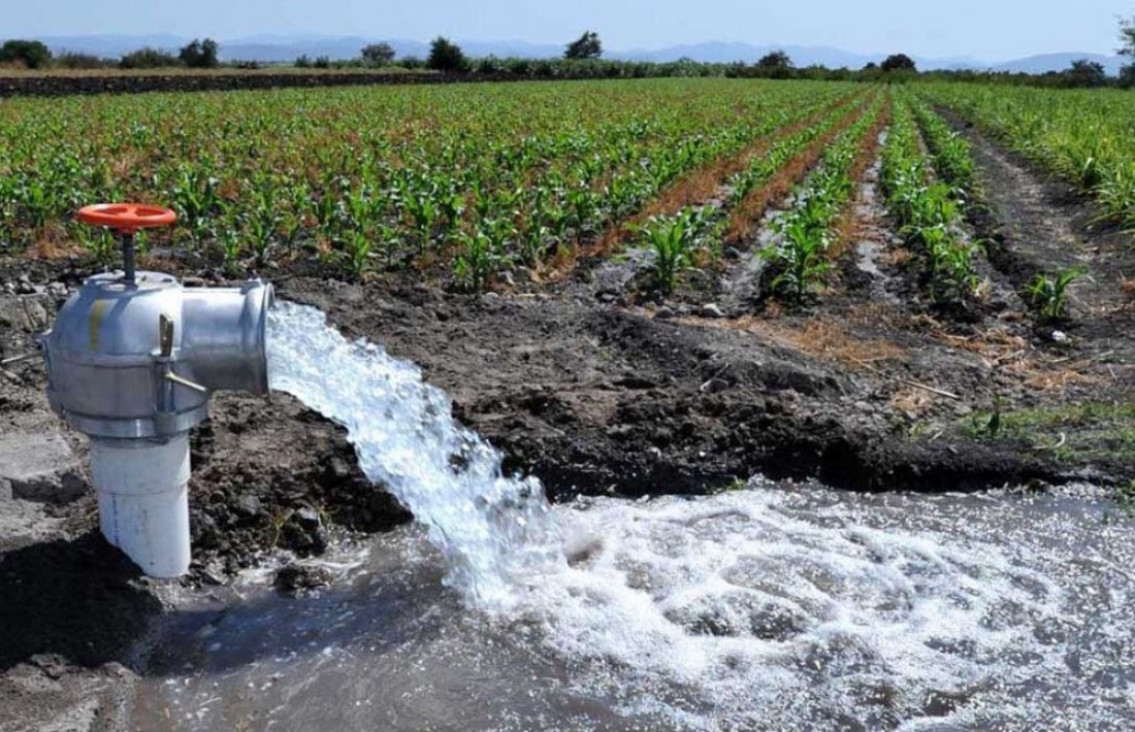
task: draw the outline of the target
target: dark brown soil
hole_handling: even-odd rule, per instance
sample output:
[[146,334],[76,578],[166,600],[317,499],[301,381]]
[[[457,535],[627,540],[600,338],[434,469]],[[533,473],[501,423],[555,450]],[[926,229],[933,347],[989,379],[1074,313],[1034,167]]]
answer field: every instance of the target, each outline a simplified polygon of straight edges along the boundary
[[47,97],[104,94],[130,94],[134,93],[254,90],[296,87],[304,88],[334,86],[440,84],[460,83],[526,81],[542,79],[508,74],[391,73],[355,71],[351,72],[289,73],[200,73],[184,72],[165,74],[152,73],[140,74],[23,75],[11,76],[0,75],[0,98],[27,96]]

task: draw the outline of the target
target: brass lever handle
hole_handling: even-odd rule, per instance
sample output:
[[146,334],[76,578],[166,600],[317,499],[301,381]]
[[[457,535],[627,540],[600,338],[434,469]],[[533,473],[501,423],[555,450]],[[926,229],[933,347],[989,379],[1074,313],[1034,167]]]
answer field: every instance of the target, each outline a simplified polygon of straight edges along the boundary
[[178,375],[172,372],[168,372],[165,376],[167,380],[190,389],[203,393],[208,393],[207,387],[203,386]]

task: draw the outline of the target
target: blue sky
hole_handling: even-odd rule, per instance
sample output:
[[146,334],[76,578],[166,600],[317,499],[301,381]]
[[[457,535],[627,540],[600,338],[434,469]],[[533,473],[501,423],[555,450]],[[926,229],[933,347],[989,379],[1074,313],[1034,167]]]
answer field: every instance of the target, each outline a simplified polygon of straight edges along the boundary
[[180,36],[208,36],[223,40],[261,34],[347,35],[425,40],[439,34],[467,40],[517,39],[538,43],[561,43],[588,28],[597,30],[609,49],[652,48],[711,40],[832,46],[863,53],[885,53],[900,50],[915,55],[940,57],[967,55],[993,61],[1040,53],[1067,51],[1112,53],[1117,46],[1117,17],[1135,15],[1135,0],[949,0],[940,3],[915,0],[792,0],[777,2],[746,2],[742,0],[569,0],[560,3],[519,0],[245,0],[1,0],[0,37],[60,35],[169,33]]

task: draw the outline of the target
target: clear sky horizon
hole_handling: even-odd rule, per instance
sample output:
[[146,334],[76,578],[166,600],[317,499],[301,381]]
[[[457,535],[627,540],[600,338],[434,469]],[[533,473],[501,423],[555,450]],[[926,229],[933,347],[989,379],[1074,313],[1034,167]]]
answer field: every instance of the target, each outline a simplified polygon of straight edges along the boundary
[[969,56],[992,62],[1043,53],[1066,52],[1114,53],[1118,47],[1118,18],[1135,16],[1135,0],[1079,0],[1073,3],[1048,0],[956,0],[942,4],[902,0],[864,0],[856,4],[834,0],[764,3],[733,0],[577,0],[560,4],[520,0],[422,0],[400,3],[353,0],[195,0],[191,3],[163,0],[1,0],[5,5],[0,22],[0,38],[108,34],[141,35],[163,34],[231,40],[256,35],[354,36],[425,41],[439,34],[462,40],[489,41],[518,40],[536,43],[564,43],[588,28],[598,32],[608,50],[650,49],[708,41],[830,46],[853,52],[875,54],[901,52],[924,57]]

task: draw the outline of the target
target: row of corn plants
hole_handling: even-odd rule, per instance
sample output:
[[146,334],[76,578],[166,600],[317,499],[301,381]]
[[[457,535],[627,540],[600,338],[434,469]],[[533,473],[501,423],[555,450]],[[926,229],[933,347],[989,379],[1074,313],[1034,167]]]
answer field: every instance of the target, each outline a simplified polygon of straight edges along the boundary
[[731,83],[726,80],[652,80],[574,85],[557,83],[417,88],[360,88],[7,101],[0,109],[0,247],[20,248],[54,229],[99,251],[106,238],[70,220],[77,206],[99,200],[141,199],[174,207],[181,217],[170,238],[175,245],[220,254],[235,266],[250,257],[262,261],[275,256],[322,256],[345,262],[354,270],[445,261],[473,287],[501,267],[537,264],[565,242],[575,241],[634,211],[682,173],[742,149],[754,139],[848,95],[853,87],[838,85]]
[[1107,218],[1135,227],[1135,96],[1119,90],[1058,90],[961,84],[931,84],[919,87],[919,95],[930,102],[951,109],[1012,149],[1096,197]]
[[777,237],[762,253],[770,275],[769,288],[772,293],[799,301],[803,300],[812,286],[821,283],[830,266],[831,246],[835,238],[834,227],[848,203],[855,188],[851,170],[862,151],[864,136],[871,132],[883,111],[883,97],[878,96],[867,112],[839,136],[826,151],[819,165],[793,193],[793,206],[775,217],[771,225]]
[[949,124],[923,101],[909,96],[906,101],[910,105],[917,123],[932,157],[933,166],[938,178],[954,187],[956,197],[968,196],[973,190],[975,183],[975,170],[970,145],[962,135],[952,129]]
[[935,178],[926,156],[921,149],[918,129],[907,99],[900,94],[895,101],[888,137],[882,153],[882,185],[888,209],[900,224],[900,233],[924,265],[926,278],[932,299],[938,304],[962,304],[976,292],[979,281],[975,265],[981,247],[965,238],[961,227],[962,211],[956,188]]
[[757,117],[739,120],[732,126],[692,132],[669,147],[626,159],[628,163],[606,175],[597,187],[582,179],[575,184],[557,175],[533,180],[520,201],[502,208],[490,206],[476,212],[459,236],[460,245],[454,263],[457,280],[474,289],[483,287],[494,270],[521,265],[536,266],[567,243],[578,243],[638,212],[644,205],[684,175],[725,157],[732,156],[754,141],[812,115],[834,99],[822,93]]
[[767,182],[791,160],[802,153],[805,148],[828,133],[850,115],[863,119],[863,107],[857,107],[850,111],[842,108],[833,109],[823,118],[776,141],[764,154],[754,157],[745,168],[729,176],[724,185],[726,193],[723,200],[686,206],[670,215],[654,216],[638,228],[638,243],[652,251],[654,258],[655,285],[663,293],[671,291],[680,272],[703,261],[713,264],[717,262],[723,247],[731,212],[755,190]]
[[[975,184],[975,171],[969,143],[923,101],[912,97],[909,101],[920,129],[932,153],[935,172],[939,178],[953,186],[955,198],[970,206]],[[1078,266],[1073,266],[1050,273],[1037,272],[1022,292],[1042,320],[1059,320],[1068,316],[1068,294],[1070,286],[1086,274],[1086,270]]]

